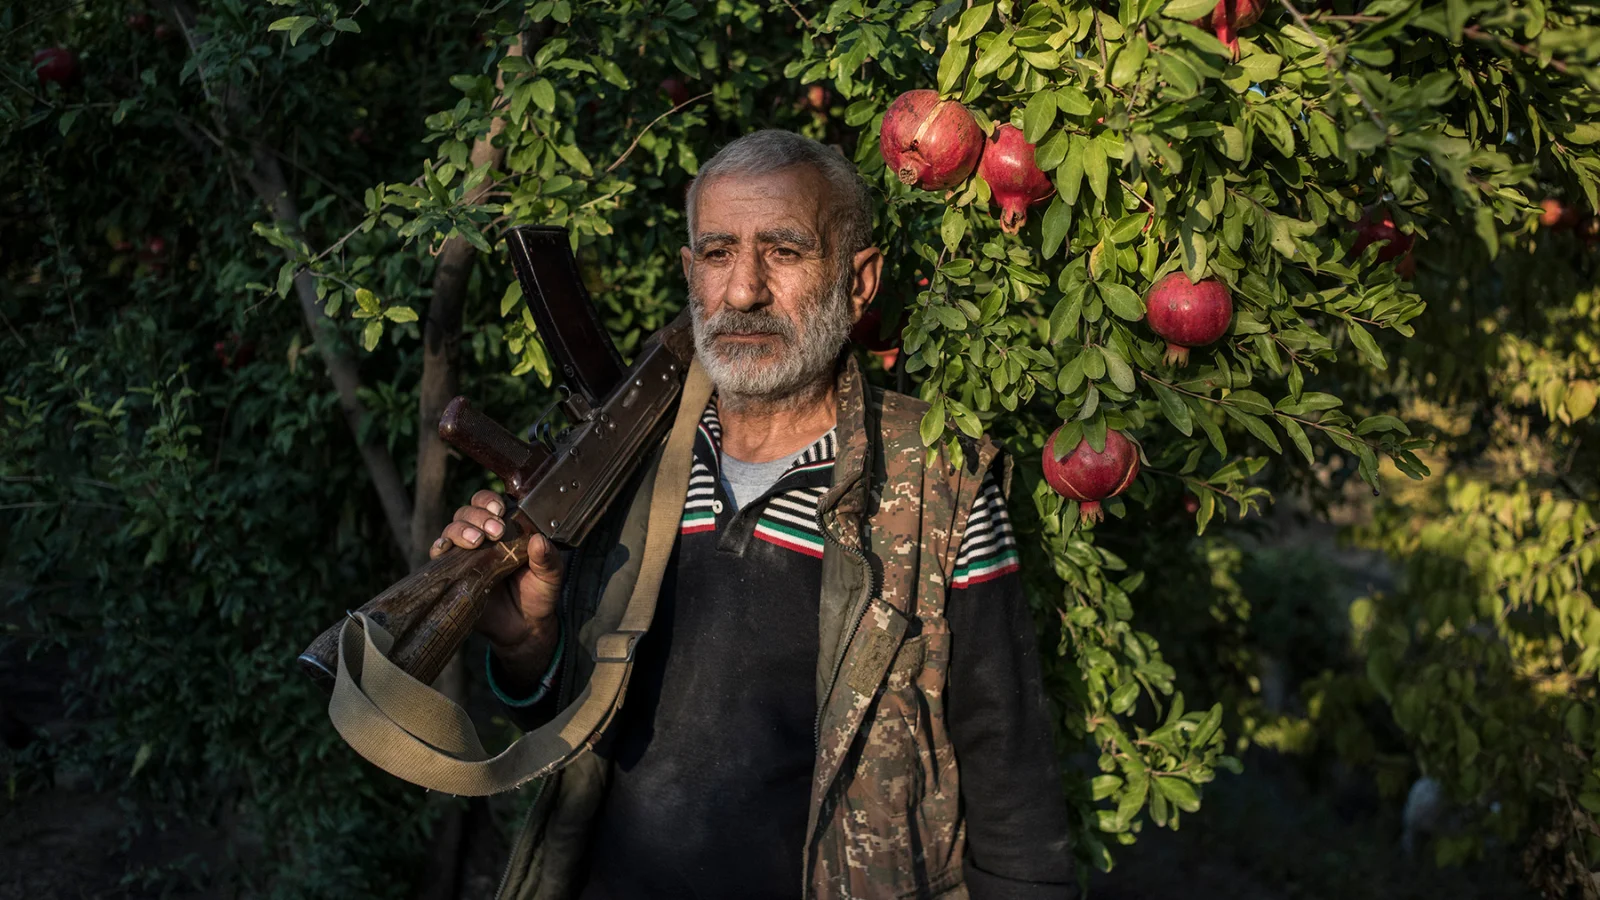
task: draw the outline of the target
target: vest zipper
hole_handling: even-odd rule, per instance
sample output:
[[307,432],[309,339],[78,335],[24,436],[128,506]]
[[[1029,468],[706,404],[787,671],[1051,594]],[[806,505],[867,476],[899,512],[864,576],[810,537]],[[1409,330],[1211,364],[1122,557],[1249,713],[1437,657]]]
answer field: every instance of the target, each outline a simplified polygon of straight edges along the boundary
[[[864,618],[867,607],[872,597],[876,595],[879,589],[877,574],[868,561],[864,552],[847,545],[836,537],[830,528],[824,525],[819,514],[819,528],[825,539],[833,543],[855,560],[867,573],[866,590],[858,601],[849,632],[840,643],[824,698],[829,697],[836,684],[847,652]],[[824,708],[820,703],[814,724],[814,749],[820,750],[820,726]]]
[[[541,778],[535,790],[532,801],[523,817],[522,825],[517,834],[519,839],[530,825],[538,803],[547,784],[547,778]],[[510,876],[512,867],[516,860],[516,853],[517,847],[513,846],[512,851],[503,871],[494,898],[498,900],[502,897]]]

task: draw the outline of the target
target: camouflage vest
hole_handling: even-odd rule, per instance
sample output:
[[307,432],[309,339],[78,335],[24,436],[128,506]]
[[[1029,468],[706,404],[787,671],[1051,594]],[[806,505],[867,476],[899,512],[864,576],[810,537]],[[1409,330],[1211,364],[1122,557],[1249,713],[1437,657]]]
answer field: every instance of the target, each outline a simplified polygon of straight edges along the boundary
[[[817,505],[825,540],[816,683],[821,709],[804,863],[806,900],[850,898],[966,898],[962,871],[965,831],[960,812],[958,771],[942,705],[951,644],[943,608],[970,509],[997,448],[986,440],[971,449],[961,470],[944,460],[930,465],[918,433],[926,404],[907,396],[868,388],[851,359],[839,374],[838,448],[832,488]],[[588,828],[610,779],[607,761],[587,752],[563,770],[537,784],[526,823],[515,842],[499,896],[516,900],[566,900],[577,895]],[[599,610],[625,603],[635,579],[654,473],[646,473],[625,510],[621,505],[605,533],[589,540],[569,561],[568,590],[579,641],[590,653],[566,653],[562,703],[569,702],[588,675],[598,626],[587,620]]]

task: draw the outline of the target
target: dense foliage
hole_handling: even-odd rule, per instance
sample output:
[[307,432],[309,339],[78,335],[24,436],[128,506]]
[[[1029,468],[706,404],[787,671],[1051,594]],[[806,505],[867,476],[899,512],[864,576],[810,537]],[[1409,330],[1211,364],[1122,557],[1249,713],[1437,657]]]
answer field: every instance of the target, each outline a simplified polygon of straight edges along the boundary
[[[959,458],[962,435],[995,434],[1020,462],[1013,494],[1066,752],[1088,760],[1068,776],[1082,858],[1101,867],[1147,823],[1175,827],[1228,757],[1227,715],[1239,741],[1256,739],[1249,615],[1231,579],[1238,555],[1216,523],[1260,510],[1276,488],[1324,502],[1351,478],[1379,486],[1436,471],[1401,502],[1387,500],[1362,535],[1411,561],[1402,591],[1357,605],[1350,657],[1333,656],[1311,719],[1354,709],[1331,733],[1365,729],[1380,699],[1421,764],[1509,840],[1556,835],[1536,875],[1553,894],[1596,864],[1595,640],[1592,444],[1596,334],[1592,271],[1550,262],[1584,251],[1570,233],[1553,247],[1536,224],[1547,192],[1593,209],[1600,184],[1600,25],[1591,6],[1414,0],[1268,6],[1231,49],[1204,26],[1214,0],[1000,3],[528,2],[490,13],[450,4],[348,8],[315,0],[280,0],[272,11],[216,0],[171,45],[119,24],[131,5],[8,22],[4,187],[20,214],[7,216],[6,336],[27,361],[6,371],[5,502],[23,510],[5,529],[8,600],[38,632],[81,655],[73,690],[106,719],[74,752],[118,760],[141,792],[186,804],[195,771],[245,809],[279,860],[319,842],[331,865],[308,874],[351,891],[360,865],[348,849],[415,806],[339,752],[311,693],[283,663],[330,615],[402,566],[389,540],[396,514],[366,493],[375,443],[404,464],[415,436],[420,325],[435,254],[452,238],[477,248],[461,334],[469,392],[508,422],[533,415],[550,372],[495,245],[503,227],[530,221],[567,226],[623,353],[680,307],[681,192],[702,158],[749,129],[786,126],[836,145],[857,162],[881,202],[877,236],[889,263],[883,318],[905,325],[893,381],[931,401],[924,440]],[[1007,235],[978,176],[944,194],[904,186],[881,162],[878,124],[895,96],[925,87],[964,103],[984,129],[1019,127],[1056,192]],[[1236,312],[1225,338],[1176,365],[1143,320],[1147,288],[1174,270],[1227,283]],[[1112,429],[1141,442],[1144,472],[1092,527],[1040,479],[1040,453],[1101,446]],[[361,456],[320,377],[338,334],[361,346]],[[1178,626],[1192,610],[1212,610],[1244,648],[1184,687],[1212,646]],[[40,80],[21,39],[75,48],[82,79]],[[263,146],[290,172],[294,217],[262,204]],[[335,328],[302,338],[292,301],[303,286]]]

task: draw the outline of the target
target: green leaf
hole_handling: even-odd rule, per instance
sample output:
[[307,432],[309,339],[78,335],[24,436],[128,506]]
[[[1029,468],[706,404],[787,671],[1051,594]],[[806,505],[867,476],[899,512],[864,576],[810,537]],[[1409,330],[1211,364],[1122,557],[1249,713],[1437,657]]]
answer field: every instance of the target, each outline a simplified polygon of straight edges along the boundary
[[1200,807],[1200,802],[1196,792],[1190,783],[1175,776],[1157,777],[1153,781],[1157,790],[1166,800],[1183,811],[1192,813],[1198,811]]
[[[1057,110],[1057,106],[1054,95],[1048,91],[1036,92],[1028,101],[1023,111],[1023,129],[1025,141],[1037,145],[1053,124]],[[1039,161],[1040,168],[1047,170],[1055,167]]]
[[1037,147],[1035,153],[1035,163],[1041,170],[1048,171],[1058,167],[1065,158],[1071,147],[1071,135],[1063,130],[1057,130],[1042,144]]
[[1347,320],[1347,327],[1349,335],[1359,354],[1367,363],[1382,371],[1387,368],[1386,360],[1380,349],[1370,334],[1358,323]]
[[593,177],[593,172],[592,166],[580,149],[574,144],[563,144],[556,147],[556,151],[559,157],[569,165],[586,177]]
[[382,318],[374,318],[368,322],[363,331],[362,343],[365,350],[370,352],[375,349],[383,333]]
[[1313,450],[1300,423],[1292,417],[1280,413],[1275,415],[1276,420],[1289,436],[1292,442],[1305,458],[1308,464],[1314,464],[1315,460]]
[[1083,171],[1091,190],[1097,199],[1104,200],[1109,174],[1107,157],[1104,148],[1099,140],[1087,140],[1081,145]]
[[1130,681],[1114,691],[1109,699],[1110,708],[1114,713],[1121,714],[1125,713],[1132,709],[1137,699],[1140,687],[1136,681]]
[[1212,12],[1219,5],[1217,0],[1172,0],[1160,9],[1162,15],[1171,18],[1187,21],[1191,21]]
[[1246,429],[1276,452],[1281,453],[1282,449],[1276,436],[1264,421],[1256,416],[1243,412],[1231,406],[1225,406],[1224,409],[1228,416],[1243,425]]
[[1068,293],[1058,301],[1050,316],[1049,323],[1051,344],[1058,343],[1070,335],[1075,337],[1081,315],[1083,293],[1081,290]]
[[1356,435],[1364,435],[1376,431],[1398,431],[1407,435],[1411,434],[1408,428],[1400,419],[1390,415],[1374,415],[1362,420],[1355,429]]
[[1133,373],[1128,363],[1109,345],[1102,345],[1099,350],[1103,356],[1107,373],[1115,386],[1126,393],[1133,393],[1136,389],[1136,384]]
[[548,113],[554,112],[555,106],[555,88],[547,79],[539,79],[530,86],[530,92],[533,102],[541,109]]
[[944,432],[945,424],[945,399],[941,396],[933,401],[921,420],[919,431],[923,446],[933,446]]
[[1067,85],[1058,88],[1053,92],[1058,106],[1063,113],[1070,116],[1086,116],[1092,111],[1093,105],[1084,92],[1075,86]]
[[523,297],[520,281],[513,279],[507,286],[503,294],[500,305],[500,316],[505,317]]
[[1130,321],[1137,321],[1145,315],[1144,303],[1135,291],[1124,285],[1100,281],[1096,286],[1100,296],[1111,311],[1120,318]]
[[1012,30],[1008,28],[997,36],[983,52],[975,64],[972,75],[976,79],[982,79],[995,72],[1014,55],[1015,49],[1011,42]]
[[1162,412],[1171,424],[1183,435],[1188,436],[1192,434],[1193,422],[1190,410],[1178,394],[1160,383],[1150,382],[1157,396]]
[[1345,133],[1345,143],[1351,149],[1357,151],[1368,151],[1384,144],[1388,138],[1385,132],[1375,124],[1369,121],[1360,121]]
[[1206,434],[1213,447],[1220,456],[1226,458],[1228,452],[1225,439],[1220,429],[1207,412],[1198,405],[1203,401],[1193,398],[1186,398],[1186,402],[1195,413],[1194,419]]
[[[1042,235],[1041,253],[1044,259],[1051,259],[1061,247],[1069,230],[1071,222],[1071,207],[1058,195],[1053,198],[1042,219],[1041,227]],[[1057,333],[1052,326],[1052,337]]]
[[1074,451],[1083,440],[1083,424],[1077,421],[1062,424],[1056,432],[1050,448],[1053,458],[1058,462]]
[[1265,416],[1273,412],[1273,407],[1267,399],[1257,392],[1249,390],[1234,390],[1228,395],[1227,400],[1242,411],[1255,415]]
[[1140,34],[1134,34],[1129,37],[1128,42],[1117,53],[1111,69],[1110,84],[1120,87],[1127,85],[1137,78],[1148,55],[1149,45]]
[[954,251],[966,233],[968,224],[964,208],[953,206],[947,206],[944,213],[940,230],[945,249]]
[[955,29],[954,41],[969,41],[979,33],[987,24],[993,13],[995,4],[990,2],[977,4],[964,12]]
[[941,56],[938,72],[938,89],[941,96],[948,98],[956,90],[966,69],[972,45],[964,41],[952,41]]
[[383,316],[390,321],[400,323],[405,323],[418,321],[418,314],[414,309],[404,306],[394,306],[384,310]]

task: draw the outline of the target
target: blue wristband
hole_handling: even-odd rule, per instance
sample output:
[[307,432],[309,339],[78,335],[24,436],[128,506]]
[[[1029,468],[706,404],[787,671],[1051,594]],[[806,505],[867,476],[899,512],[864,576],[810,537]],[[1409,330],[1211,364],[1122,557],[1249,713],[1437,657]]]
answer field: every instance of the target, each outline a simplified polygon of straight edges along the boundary
[[509,696],[497,682],[493,673],[493,652],[491,648],[486,651],[485,670],[489,686],[499,701],[510,707],[523,708],[536,704],[546,697],[556,678],[564,654],[565,634],[563,629],[558,640],[558,645],[546,672],[541,679],[538,688],[530,697],[523,699],[515,699]]

